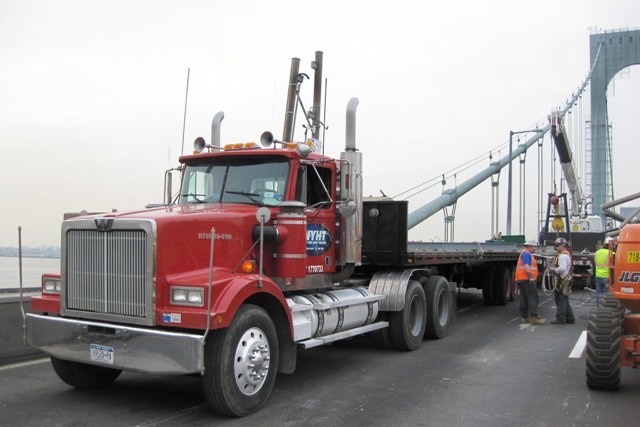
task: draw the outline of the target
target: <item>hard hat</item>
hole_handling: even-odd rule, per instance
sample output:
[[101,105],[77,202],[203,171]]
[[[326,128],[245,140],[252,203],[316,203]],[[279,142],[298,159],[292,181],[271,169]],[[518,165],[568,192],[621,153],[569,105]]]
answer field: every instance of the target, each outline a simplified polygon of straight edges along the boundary
[[567,247],[568,246],[568,242],[565,238],[559,237],[561,238],[556,239],[554,243],[554,247],[563,246]]
[[524,246],[538,246],[536,241],[532,240],[529,240],[524,243]]
[[605,238],[603,243],[606,245],[607,245],[613,241],[614,240],[610,237],[607,237]]

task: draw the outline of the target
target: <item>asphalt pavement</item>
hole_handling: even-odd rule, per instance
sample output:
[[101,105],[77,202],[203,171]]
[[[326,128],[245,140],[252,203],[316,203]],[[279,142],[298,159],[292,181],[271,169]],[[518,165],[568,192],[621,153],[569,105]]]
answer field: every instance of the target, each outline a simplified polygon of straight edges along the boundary
[[[640,416],[640,372],[623,367],[620,391],[614,392],[596,392],[586,388],[583,344],[588,312],[595,304],[592,292],[580,289],[572,294],[571,301],[577,320],[575,325],[519,325],[517,301],[504,306],[485,306],[478,291],[461,291],[456,319],[445,339],[425,341],[417,351],[405,352],[377,348],[369,338],[361,337],[299,352],[297,371],[290,375],[278,375],[273,392],[265,407],[256,413],[241,419],[226,418],[215,413],[206,405],[198,376],[151,376],[125,372],[110,388],[94,391],[82,391],[71,388],[58,379],[47,359],[40,359],[0,367],[0,426],[171,426],[175,425],[348,426],[600,426],[635,425]],[[555,311],[553,298],[540,292],[540,314],[550,321]]]

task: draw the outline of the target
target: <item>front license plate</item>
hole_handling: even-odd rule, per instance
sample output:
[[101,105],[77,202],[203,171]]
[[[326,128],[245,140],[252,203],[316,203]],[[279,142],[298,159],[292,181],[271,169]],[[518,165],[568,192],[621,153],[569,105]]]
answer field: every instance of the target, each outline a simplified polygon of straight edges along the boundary
[[110,364],[114,364],[114,348],[105,346],[94,344],[90,344],[90,360]]

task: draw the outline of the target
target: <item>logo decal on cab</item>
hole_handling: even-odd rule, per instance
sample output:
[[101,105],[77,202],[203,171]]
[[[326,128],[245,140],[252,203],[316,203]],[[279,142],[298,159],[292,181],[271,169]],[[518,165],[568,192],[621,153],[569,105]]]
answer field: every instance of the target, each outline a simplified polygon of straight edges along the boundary
[[328,251],[332,242],[332,236],[329,230],[324,225],[317,223],[312,223],[307,225],[306,244],[306,248],[307,256],[316,256],[321,255]]

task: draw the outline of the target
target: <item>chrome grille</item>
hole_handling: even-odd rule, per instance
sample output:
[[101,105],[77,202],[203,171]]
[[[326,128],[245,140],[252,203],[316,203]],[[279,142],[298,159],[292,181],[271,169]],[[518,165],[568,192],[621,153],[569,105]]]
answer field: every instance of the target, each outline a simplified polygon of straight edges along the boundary
[[66,233],[66,242],[63,261],[64,271],[63,279],[64,285],[63,293],[67,314],[74,314],[78,311],[82,312],[84,317],[125,321],[148,324],[151,320],[152,280],[152,246],[146,231],[137,229],[116,229],[106,232],[89,229],[69,229]]

